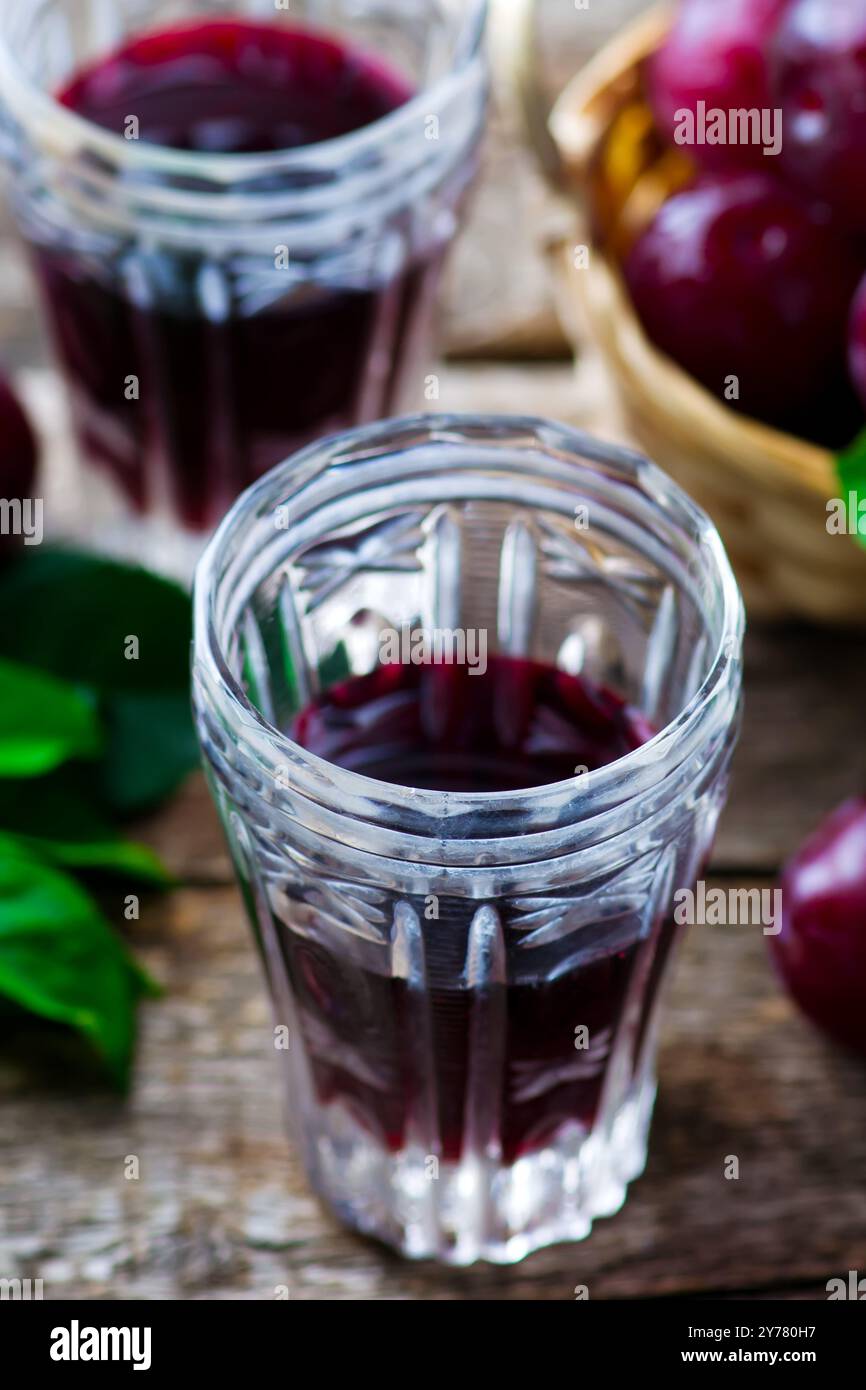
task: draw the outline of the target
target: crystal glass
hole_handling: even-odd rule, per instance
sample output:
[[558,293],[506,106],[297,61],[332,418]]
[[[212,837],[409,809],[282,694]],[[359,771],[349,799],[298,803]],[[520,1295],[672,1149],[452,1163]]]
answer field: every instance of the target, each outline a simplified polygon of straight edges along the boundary
[[[707,517],[652,463],[559,425],[523,418],[418,416],[364,428],[309,446],[242,496],[208,547],[196,575],[194,703],[202,750],[272,993],[294,1131],[313,1185],[344,1221],[413,1257],[511,1262],[550,1242],[586,1237],[594,1217],[614,1213],[643,1165],[655,1091],[654,1058],[659,996],[675,942],[671,894],[693,883],[707,857],[724,796],[739,707],[742,605],[722,544]],[[655,736],[616,762],[551,784],[493,794],[438,791],[382,782],[325,761],[287,736],[293,717],[331,682],[375,668],[377,633],[406,627],[485,630],[491,651],[540,660],[614,687],[647,717]],[[579,1029],[588,1027],[589,1047],[576,1048]]]
[[[266,0],[5,0],[0,10],[0,148],[10,166],[13,206],[34,264],[84,456],[98,471],[86,475],[99,511],[150,561],[168,542],[208,532],[243,488],[298,447],[322,435],[424,402],[424,365],[431,350],[436,286],[472,174],[485,113],[484,0],[292,0],[288,7]],[[214,153],[174,148],[111,132],[55,99],[74,79],[142,34],[208,20],[255,21],[282,31],[305,25],[381,62],[415,94],[404,105],[348,134],[269,153]],[[128,70],[116,61],[103,74],[102,90]]]

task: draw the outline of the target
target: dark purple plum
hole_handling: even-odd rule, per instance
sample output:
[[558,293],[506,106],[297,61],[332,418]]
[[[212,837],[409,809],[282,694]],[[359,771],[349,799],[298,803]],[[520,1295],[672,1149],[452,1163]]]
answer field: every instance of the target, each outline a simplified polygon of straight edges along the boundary
[[866,410],[866,276],[864,276],[856,293],[852,304],[849,322],[848,341],[848,359],[849,371],[853,385],[865,410]]
[[634,305],[651,340],[722,401],[747,415],[818,442],[841,445],[849,441],[863,417],[847,379],[845,362],[847,313],[862,269],[853,249],[834,234],[825,217],[776,180],[762,173],[706,175],[667,201],[633,246],[624,269]]
[[[701,100],[708,109],[767,109],[772,108],[766,54],[770,40],[790,0],[685,0],[679,9],[668,36],[652,56],[647,67],[648,89],[659,130],[673,144],[678,112],[685,110],[695,113]],[[768,162],[761,147],[750,145],[697,145],[690,152],[700,164],[709,167],[751,167]]]
[[782,165],[789,179],[808,195],[824,201],[838,218],[861,231],[866,231],[866,6],[862,0],[793,0],[771,44],[771,62],[776,102],[783,111],[783,138]]
[[782,927],[779,935],[769,938],[773,957],[782,980],[806,1015],[836,1041],[866,1054],[866,798],[858,797],[844,803],[821,825],[789,861],[782,874]]
[[[35,435],[22,405],[9,383],[0,376],[0,498],[10,502],[32,497],[38,462],[38,449]],[[5,555],[16,546],[16,536],[0,535],[0,557]]]

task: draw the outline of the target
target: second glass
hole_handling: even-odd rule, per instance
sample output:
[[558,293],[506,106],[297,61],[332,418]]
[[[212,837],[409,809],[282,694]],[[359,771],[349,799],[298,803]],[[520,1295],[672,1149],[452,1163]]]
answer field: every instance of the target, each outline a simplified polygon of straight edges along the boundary
[[[387,415],[422,393],[435,289],[474,164],[484,117],[483,0],[417,3],[293,0],[290,14],[256,0],[115,0],[5,0],[0,17],[0,139],[13,171],[13,205],[32,254],[85,456],[111,481],[122,508],[194,532],[210,530],[243,488],[302,444],[328,432]],[[222,108],[190,134],[178,105],[196,100],[170,76],[182,62],[222,86]],[[306,125],[276,124],[282,83],[300,85]]]

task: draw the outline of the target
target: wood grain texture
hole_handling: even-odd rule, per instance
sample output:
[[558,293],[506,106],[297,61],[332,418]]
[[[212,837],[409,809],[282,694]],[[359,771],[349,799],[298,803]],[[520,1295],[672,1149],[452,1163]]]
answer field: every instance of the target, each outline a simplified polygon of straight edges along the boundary
[[[136,1083],[128,1105],[89,1089],[43,1029],[27,1030],[4,1048],[0,1084],[0,1273],[44,1278],[47,1297],[126,1298],[269,1298],[284,1284],[295,1299],[567,1299],[584,1283],[593,1298],[653,1296],[823,1297],[827,1278],[866,1266],[866,1069],[831,1047],[797,1016],[770,973],[762,933],[746,928],[697,928],[688,933],[665,1018],[660,1059],[661,1088],[646,1175],[634,1185],[623,1213],[597,1224],[589,1243],[540,1253],[510,1272],[484,1268],[455,1273],[407,1264],[341,1230],[312,1197],[284,1136],[281,1094],[267,1002],[204,780],[195,777],[173,804],[140,831],[190,886],[148,906],[132,943],[168,993],[144,1010]],[[832,804],[863,780],[862,702],[865,645],[844,634],[760,631],[747,640],[745,725],[714,863],[728,885],[741,885],[750,864],[774,865]],[[724,1179],[724,1161],[733,1153],[741,1160],[739,1181]],[[123,1165],[130,1154],[139,1157],[140,1178],[127,1180]],[[106,909],[120,921],[120,898]]]
[[[694,928],[687,936],[666,1015],[660,1058],[661,1089],[652,1138],[650,1164],[619,1216],[598,1222],[588,1243],[543,1251],[509,1271],[481,1267],[456,1273],[407,1264],[340,1229],[310,1194],[284,1136],[280,1081],[263,987],[234,888],[188,889],[150,906],[134,936],[136,949],[167,989],[166,998],[144,1009],[137,1082],[127,1105],[82,1089],[56,1071],[56,1055],[20,1047],[2,1069],[0,1272],[45,1280],[46,1298],[269,1298],[284,1284],[294,1299],[572,1298],[575,1284],[587,1284],[591,1298],[819,1290],[828,1278],[866,1264],[866,1212],[861,1185],[866,1159],[866,1083],[862,1066],[826,1045],[794,1013],[769,972],[762,934],[753,928]],[[723,1177],[729,1155],[741,1160],[738,1181]],[[139,1178],[124,1176],[130,1155],[139,1159]]]

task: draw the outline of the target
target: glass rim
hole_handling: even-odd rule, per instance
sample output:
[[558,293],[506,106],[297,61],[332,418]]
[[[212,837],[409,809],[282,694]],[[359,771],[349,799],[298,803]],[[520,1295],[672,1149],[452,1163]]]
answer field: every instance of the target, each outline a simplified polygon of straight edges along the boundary
[[[206,548],[196,571],[194,590],[194,690],[199,682],[235,740],[242,765],[257,778],[274,780],[288,768],[292,795],[313,804],[344,827],[359,821],[385,832],[402,831],[420,844],[431,836],[470,846],[522,835],[540,851],[577,825],[587,825],[654,792],[709,739],[704,716],[715,710],[714,731],[725,733],[733,723],[739,702],[741,646],[746,619],[738,586],[718,532],[706,514],[660,468],[636,452],[600,442],[580,430],[536,417],[469,414],[417,414],[380,422],[315,441],[264,476],[237,499]],[[554,446],[590,463],[603,460],[650,502],[662,507],[690,532],[721,595],[722,616],[718,642],[700,686],[687,704],[646,743],[609,764],[576,777],[535,787],[497,792],[451,792],[411,788],[347,770],[302,747],[266,719],[232,672],[217,631],[216,601],[232,542],[246,530],[250,517],[273,513],[295,489],[327,470],[340,452],[380,450],[402,432],[417,434],[426,446],[436,442],[469,444],[468,431],[511,434],[533,439],[537,450]],[[582,499],[576,478],[574,500]]]
[[[467,76],[482,64],[481,52],[489,0],[468,0],[467,13],[461,18],[457,50],[450,68],[429,86],[422,87],[404,104],[358,130],[315,143],[281,151],[252,153],[209,153],[176,150],[148,142],[130,140],[101,127],[61,103],[30,79],[9,43],[6,29],[15,5],[29,7],[33,0],[5,0],[0,17],[0,100],[25,127],[48,136],[48,143],[59,156],[86,149],[129,171],[201,178],[217,187],[284,172],[300,172],[312,168],[340,169],[381,142],[400,135],[406,130],[453,99]],[[318,33],[318,26],[301,26]]]

